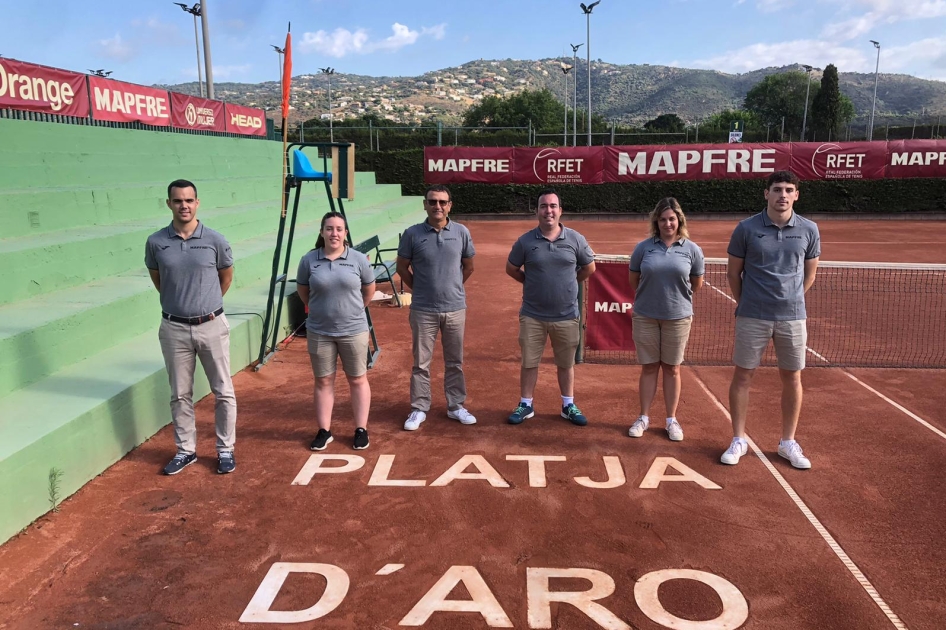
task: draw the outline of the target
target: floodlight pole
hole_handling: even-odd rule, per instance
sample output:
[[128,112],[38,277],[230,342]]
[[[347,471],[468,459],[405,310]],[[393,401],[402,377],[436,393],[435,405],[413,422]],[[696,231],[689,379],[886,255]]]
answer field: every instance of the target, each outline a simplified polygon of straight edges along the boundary
[[591,71],[590,48],[590,17],[597,1],[586,7],[582,3],[581,7],[586,16],[586,40],[587,44],[586,49],[588,67],[587,68],[588,109],[587,116],[587,146],[592,146],[592,131],[591,127],[592,121],[591,98]]
[[563,94],[565,110],[564,115],[563,146],[567,146],[568,132],[567,134],[568,122],[568,115],[567,108],[568,110],[567,89],[567,80],[568,74],[571,68],[563,63],[561,67],[564,78],[564,89]]
[[278,64],[280,87],[280,95],[282,94],[283,88],[283,70],[284,66],[283,57],[285,50],[275,45],[270,45],[278,54]]
[[804,111],[802,132],[801,137],[802,142],[806,141],[806,132],[807,114],[809,101],[810,89],[812,66],[808,65],[801,66],[807,71],[808,79],[806,93],[806,99]]
[[331,77],[335,72],[334,68],[328,67],[320,69],[322,73],[327,75],[328,79],[328,108],[330,132],[330,142],[334,143],[332,110],[331,95]]
[[195,44],[197,63],[197,69],[199,88],[199,92],[201,97],[205,96],[201,70],[200,49],[199,42],[197,17],[201,15],[201,3],[196,3],[191,7],[187,7],[186,4],[180,3],[174,3],[186,12],[192,14],[194,20],[195,40]]
[[207,7],[207,0],[201,0],[200,7],[203,41],[205,68],[205,73],[207,85],[207,97],[214,100],[214,93],[210,39],[210,32]]
[[881,46],[879,42],[874,40],[870,40],[877,50],[877,57],[875,71],[875,82],[869,126],[867,137],[867,141],[871,141],[873,137],[873,130],[875,118],[875,112],[877,91],[879,72],[879,62]]
[[[578,78],[576,69],[576,78],[574,82],[573,109],[573,147],[577,145],[577,82]],[[577,50],[584,44],[573,45],[575,44],[570,44],[573,50],[573,67],[577,69]]]

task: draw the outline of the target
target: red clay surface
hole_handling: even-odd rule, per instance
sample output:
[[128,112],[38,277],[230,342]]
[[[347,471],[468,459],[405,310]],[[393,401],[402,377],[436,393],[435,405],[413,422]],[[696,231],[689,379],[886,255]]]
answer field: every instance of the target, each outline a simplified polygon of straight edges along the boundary
[[[372,308],[383,353],[369,376],[373,393],[369,450],[354,452],[347,386],[340,378],[333,429],[336,439],[323,454],[363,457],[364,467],[346,474],[315,474],[308,485],[291,485],[312,454],[307,447],[315,432],[311,406],[312,378],[303,340],[294,341],[260,372],[244,371],[235,378],[239,404],[237,471],[225,477],[214,474],[212,399],[198,405],[201,460],[174,478],[156,474],[174,451],[168,427],[0,549],[0,629],[71,628],[130,629],[274,627],[238,621],[275,562],[330,564],[346,571],[351,585],[339,606],[318,620],[277,627],[322,628],[399,628],[408,615],[441,577],[468,565],[467,580],[442,598],[457,600],[490,599],[515,628],[542,627],[536,587],[527,588],[527,570],[590,569],[613,578],[614,592],[597,601],[608,613],[594,620],[568,603],[551,603],[549,628],[716,628],[725,604],[708,585],[689,579],[672,579],[658,588],[659,603],[670,615],[706,624],[670,626],[643,612],[635,596],[635,582],[657,570],[697,570],[729,581],[749,608],[743,628],[897,628],[752,451],[734,468],[717,463],[731,436],[727,418],[702,385],[726,406],[729,368],[686,367],[680,409],[686,441],[672,444],[661,430],[662,394],[651,413],[657,419],[643,439],[625,437],[637,411],[637,366],[585,365],[576,367],[576,400],[591,422],[577,429],[558,416],[560,401],[549,355],[541,368],[534,418],[515,428],[504,421],[518,399],[516,320],[521,288],[502,272],[510,245],[532,222],[469,221],[478,256],[469,284],[465,369],[475,427],[446,419],[439,353],[433,366],[434,407],[419,432],[400,429],[409,410],[410,338],[406,309]],[[778,376],[772,369],[759,369],[750,401],[749,435],[907,629],[946,628],[946,518],[946,496],[940,491],[946,468],[946,439],[880,399],[837,368],[805,371],[806,395],[798,437],[813,461],[812,471],[796,471],[774,453],[778,437]],[[942,223],[821,221],[825,260],[887,260],[946,263],[946,231]],[[946,430],[946,371],[850,370],[853,374],[941,430]],[[643,234],[644,222],[573,222],[599,253],[627,254]],[[318,602],[327,580],[315,575],[292,574],[279,592],[272,610],[303,610]],[[652,490],[640,487],[658,457],[670,457],[721,487],[712,491],[692,482],[664,481]],[[510,487],[494,487],[484,480],[457,479],[440,488],[430,484],[466,455],[479,455]],[[724,256],[732,222],[694,220],[690,233],[709,256]],[[491,628],[480,612],[433,611],[422,628]],[[532,487],[527,462],[506,460],[508,455],[565,456],[546,464],[547,487]],[[381,455],[395,456],[387,479],[424,480],[426,486],[394,487],[368,484]],[[604,457],[617,458],[627,483],[611,488],[586,488],[574,479],[607,480]],[[551,578],[549,591],[586,591],[592,584],[582,578]],[[387,564],[405,565],[389,575],[376,575]]]

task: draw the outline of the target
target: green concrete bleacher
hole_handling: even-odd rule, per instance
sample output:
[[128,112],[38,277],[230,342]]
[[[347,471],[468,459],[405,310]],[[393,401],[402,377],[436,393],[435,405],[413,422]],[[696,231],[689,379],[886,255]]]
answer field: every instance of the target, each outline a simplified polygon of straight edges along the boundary
[[[168,385],[156,333],[160,320],[160,304],[143,263],[145,238],[171,220],[165,202],[167,182],[182,177],[196,182],[201,200],[198,218],[228,237],[235,257],[235,277],[224,306],[231,315],[231,366],[234,373],[256,359],[271,271],[280,205],[282,145],[276,142],[0,119],[0,264],[0,543],[50,509],[47,485],[50,469],[61,470],[60,496],[67,497],[170,421]],[[402,197],[398,186],[376,184],[372,173],[356,173],[355,200],[344,204],[354,240],[378,234],[385,246],[393,246],[399,233],[422,216],[420,199]],[[321,216],[329,209],[323,185],[306,183],[290,257],[290,277],[299,258],[315,244]],[[210,393],[205,378],[199,373],[194,399]]]

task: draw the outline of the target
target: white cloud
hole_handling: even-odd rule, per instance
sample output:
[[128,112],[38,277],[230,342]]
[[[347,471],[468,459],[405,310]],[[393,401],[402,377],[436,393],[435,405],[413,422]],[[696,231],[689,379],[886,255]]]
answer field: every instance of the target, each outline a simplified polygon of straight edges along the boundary
[[946,0],[829,0],[842,5],[841,13],[855,13],[849,17],[829,24],[823,29],[822,36],[847,40],[858,37],[885,23],[890,24],[904,20],[928,19],[946,16]]
[[[756,0],[755,4],[757,9],[761,12],[766,13],[776,12],[794,5],[794,0]],[[744,4],[747,0],[737,0],[734,6],[738,6]]]
[[880,66],[881,72],[901,72],[908,68],[923,67],[925,71],[921,73],[923,78],[934,78],[940,80],[946,79],[946,37],[929,38],[902,46],[892,46],[881,51]]
[[304,53],[317,52],[331,57],[340,58],[350,54],[365,54],[377,51],[387,51],[392,52],[416,43],[421,36],[430,36],[437,40],[443,39],[446,34],[446,24],[441,24],[431,27],[423,27],[419,32],[399,23],[393,23],[391,36],[381,40],[372,40],[367,30],[362,28],[352,31],[340,27],[329,33],[323,30],[304,33],[297,49]]
[[771,66],[783,66],[798,63],[807,63],[822,68],[830,62],[847,71],[868,71],[869,60],[863,51],[830,42],[815,40],[796,40],[771,44],[759,43],[726,52],[710,58],[693,61],[693,67],[714,69],[722,71],[739,73]]
[[[247,75],[253,67],[253,64],[231,65],[226,65],[218,66],[214,63],[213,68],[214,81],[222,79],[231,79]],[[192,73],[196,78],[196,70]]]
[[132,46],[122,40],[120,33],[116,33],[114,37],[100,40],[97,43],[97,49],[100,56],[122,62],[127,62],[134,58],[137,53]]

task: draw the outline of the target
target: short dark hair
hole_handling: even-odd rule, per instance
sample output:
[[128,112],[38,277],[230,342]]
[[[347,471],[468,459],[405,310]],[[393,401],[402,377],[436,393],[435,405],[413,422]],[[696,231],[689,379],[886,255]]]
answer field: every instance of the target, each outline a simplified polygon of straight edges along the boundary
[[793,185],[797,188],[800,181],[798,177],[792,171],[786,170],[772,172],[773,173],[767,178],[766,191],[775,183],[788,183]]
[[536,207],[538,208],[541,197],[548,195],[554,195],[558,198],[560,207],[562,203],[561,196],[557,192],[557,191],[551,188],[546,188],[539,192],[536,198]]
[[173,181],[168,185],[167,190],[167,199],[171,199],[172,194],[171,192],[173,188],[181,188],[181,189],[189,187],[193,188],[195,193],[195,198],[197,195],[197,189],[196,185],[192,182],[188,180],[182,179],[178,179]]
[[448,197],[448,201],[452,201],[452,196],[449,189],[445,185],[441,184],[436,184],[427,188],[424,194],[424,198],[426,201],[428,193],[433,192],[441,192],[446,193]]

